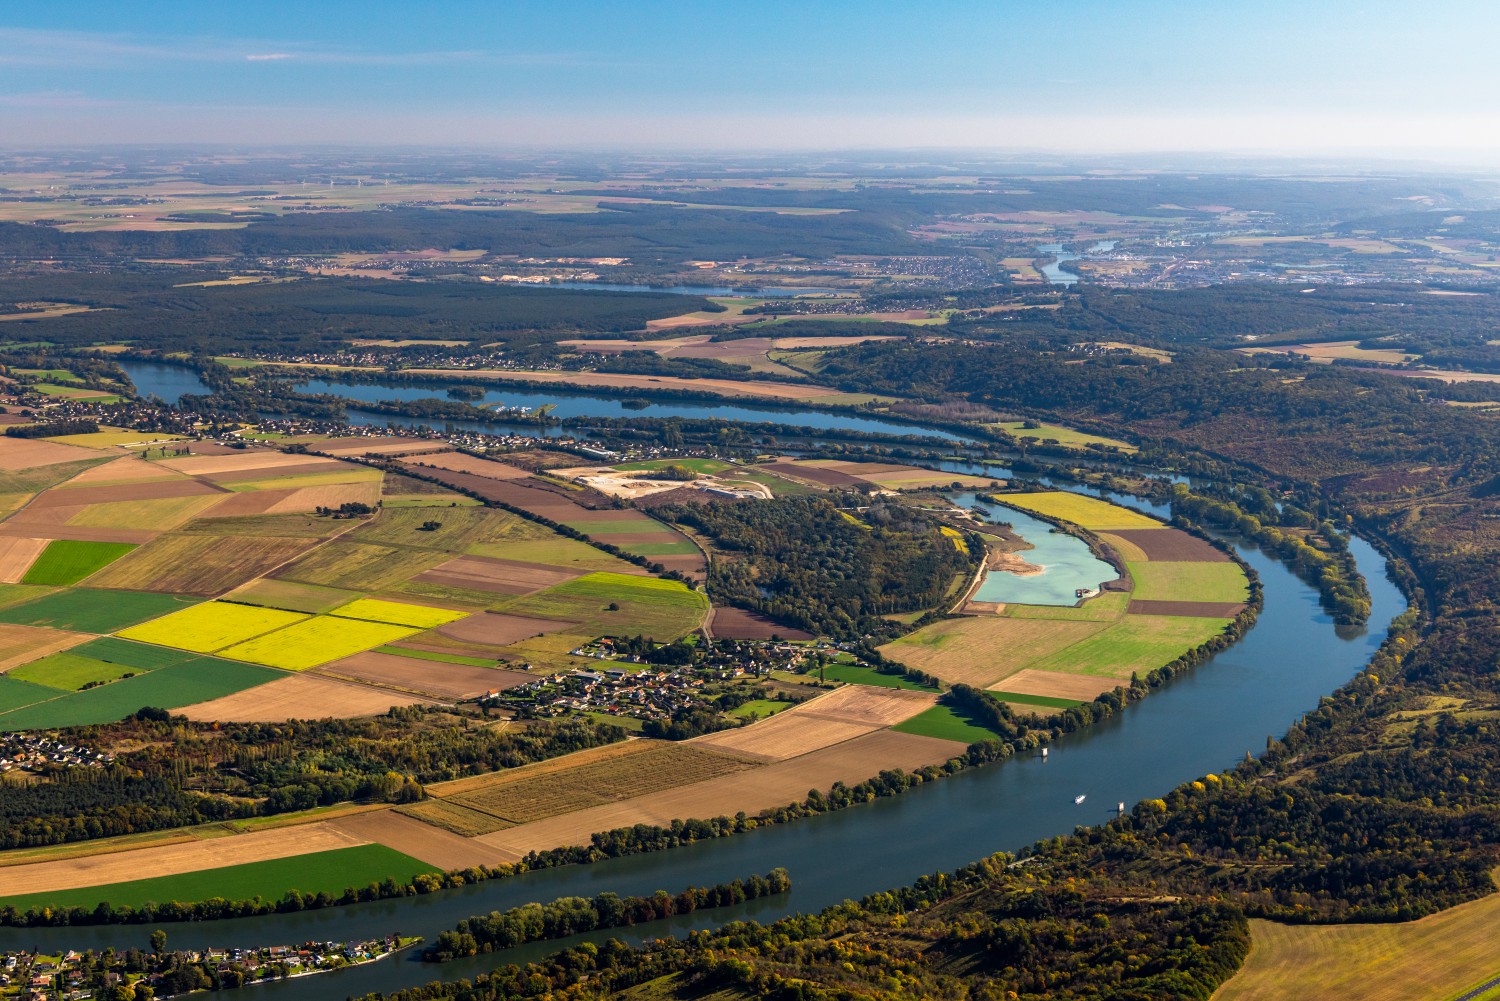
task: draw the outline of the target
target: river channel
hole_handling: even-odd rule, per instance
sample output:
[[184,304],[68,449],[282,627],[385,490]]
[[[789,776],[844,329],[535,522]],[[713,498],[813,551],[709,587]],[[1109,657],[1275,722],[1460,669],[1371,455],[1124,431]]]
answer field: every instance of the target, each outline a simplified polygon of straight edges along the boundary
[[[1320,607],[1317,592],[1254,547],[1237,547],[1265,584],[1265,605],[1257,623],[1241,642],[1108,721],[1053,743],[1049,757],[1031,756],[980,768],[873,803],[784,825],[664,852],[538,872],[425,896],[294,914],[163,926],[173,947],[257,945],[356,938],[395,931],[433,938],[465,916],[566,895],[636,894],[718,882],[782,866],[790,871],[794,888],[785,896],[610,934],[629,939],[672,933],[743,917],[770,920],[908,883],[924,873],[953,869],[996,851],[1019,849],[1038,840],[1109,819],[1117,802],[1133,804],[1209,772],[1227,770],[1249,753],[1255,753],[1362,668],[1383,638],[1385,626],[1406,604],[1386,575],[1383,558],[1358,538],[1350,547],[1373,595],[1370,629],[1337,629]],[[230,992],[237,998],[322,999],[470,976],[504,963],[542,956],[567,943],[551,942],[434,967],[409,955],[333,974]],[[142,947],[151,929],[145,925],[0,930],[0,949]]]

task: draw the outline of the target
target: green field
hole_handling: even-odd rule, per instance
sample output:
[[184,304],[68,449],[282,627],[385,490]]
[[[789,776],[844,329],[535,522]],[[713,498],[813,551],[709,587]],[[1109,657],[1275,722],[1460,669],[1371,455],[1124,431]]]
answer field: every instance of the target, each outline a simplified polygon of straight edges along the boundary
[[794,703],[779,700],[757,699],[743,703],[728,714],[735,718],[765,718],[791,707]]
[[1064,709],[1083,704],[1078,700],[1073,700],[1064,698],[991,690],[990,694],[999,700],[1012,703],[1060,709]]
[[493,668],[496,660],[423,650],[411,649],[398,646],[387,645],[375,648],[373,652],[441,663],[448,663],[476,667]]
[[1249,600],[1248,582],[1238,565],[1232,562],[1176,562],[1153,561],[1149,562],[1129,562],[1127,566],[1134,580],[1132,597],[1139,600],[1157,600],[1211,602],[1241,602]]
[[937,705],[893,727],[894,731],[955,741],[968,745],[980,741],[998,739],[998,735],[967,715],[946,705]]
[[49,594],[41,598],[0,610],[0,622],[51,627],[60,629],[96,633],[111,632],[199,602],[198,598],[145,592],[81,589],[73,589]]
[[644,517],[639,519],[621,520],[588,519],[584,518],[568,520],[565,524],[592,537],[599,537],[600,541],[608,542],[609,535],[657,532],[671,532],[667,525]]
[[175,708],[225,696],[286,675],[270,669],[205,657],[198,658],[85,691],[68,694],[45,688],[47,701],[34,700],[32,704],[0,714],[0,730],[42,729],[117,721],[145,706]]
[[5,583],[0,583],[0,610],[53,593],[54,589],[40,586]]
[[410,636],[419,631],[413,627],[319,615],[221,650],[224,656],[287,670],[304,670]]
[[51,655],[11,670],[7,675],[20,680],[61,690],[76,691],[91,682],[104,682],[116,680],[125,676],[142,673],[142,668],[106,662],[68,652]]
[[[823,673],[825,680],[879,687],[921,691],[934,690],[911,681],[900,675],[883,674],[870,668],[855,664],[835,663],[827,666]],[[817,677],[817,671],[810,671],[808,677]]]
[[468,549],[469,554],[558,567],[583,572],[601,571],[622,572],[631,569],[629,564],[584,542],[556,535],[548,531],[546,537],[509,538],[502,542],[476,544]]
[[619,464],[611,467],[619,471],[652,471],[672,466],[683,467],[704,475],[713,475],[731,469],[736,468],[734,464],[720,460],[708,458],[675,458],[643,461]]
[[423,629],[435,627],[463,618],[467,613],[432,607],[370,598],[361,598],[333,610],[330,614],[343,618],[415,627]]
[[1138,450],[1127,442],[1094,435],[1057,425],[1039,424],[1034,428],[1024,428],[1025,422],[1015,421],[992,424],[987,426],[1002,430],[1017,438],[1032,441],[1051,439],[1061,445],[1079,448],[1092,444],[1111,446],[1132,454]]
[[71,890],[57,890],[11,898],[7,903],[23,911],[33,907],[60,907],[75,906],[91,909],[104,900],[114,905],[138,907],[148,902],[188,902],[218,898],[228,899],[279,898],[292,888],[307,893],[339,893],[348,887],[362,887],[389,877],[402,884],[422,873],[438,872],[437,868],[383,846],[373,844],[177,875]]
[[147,670],[153,670],[178,664],[194,658],[193,653],[123,640],[115,637],[103,637],[71,649],[71,653],[111,663]]
[[27,706],[59,696],[59,691],[19,680],[6,675],[0,675],[0,713]]
[[1059,519],[1095,531],[1106,531],[1118,529],[1143,529],[1164,527],[1162,522],[1095,497],[1064,491],[1043,492],[996,495],[1005,505]]
[[642,556],[685,555],[692,555],[701,551],[691,540],[683,539],[675,542],[656,542],[648,543],[634,542],[621,544],[619,548]]
[[[611,573],[593,573],[496,607],[508,613],[582,623],[581,632],[627,635],[643,634],[663,641],[674,639],[698,628],[708,607],[708,598],[678,582],[651,577]],[[620,607],[614,611],[606,609],[612,602]]]
[[223,602],[206,602],[119,632],[123,638],[203,653],[213,652],[304,620],[305,615],[281,610]]
[[1132,595],[1128,592],[1104,592],[1087,600],[1080,606],[1056,606],[1007,603],[1002,615],[1010,618],[1090,621],[1113,621],[1125,613]]
[[1144,675],[1221,633],[1230,620],[1204,617],[1149,615],[1127,615],[1111,626],[1025,666],[1035,669],[1093,675],[1126,680],[1134,671]]
[[65,587],[74,585],[137,547],[133,544],[121,543],[87,542],[71,540],[56,540],[49,543],[24,575],[22,583]]

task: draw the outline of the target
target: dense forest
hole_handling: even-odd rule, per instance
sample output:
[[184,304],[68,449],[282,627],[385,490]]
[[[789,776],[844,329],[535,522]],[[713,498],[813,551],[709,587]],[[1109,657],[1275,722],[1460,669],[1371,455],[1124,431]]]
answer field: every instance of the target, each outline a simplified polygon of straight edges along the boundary
[[956,576],[973,573],[972,556],[940,533],[938,523],[912,506],[859,493],[838,493],[826,496],[792,497],[746,503],[657,507],[654,513],[705,534],[714,544],[708,584],[714,599],[758,611],[813,632],[848,639],[887,634],[893,626],[881,616],[933,608],[948,594]]

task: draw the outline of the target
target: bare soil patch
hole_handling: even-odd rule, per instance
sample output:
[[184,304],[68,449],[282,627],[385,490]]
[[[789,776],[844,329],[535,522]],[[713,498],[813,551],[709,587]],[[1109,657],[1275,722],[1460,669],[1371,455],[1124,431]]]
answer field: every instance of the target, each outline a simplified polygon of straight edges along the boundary
[[18,537],[0,537],[0,582],[9,583],[18,583],[50,540]]
[[732,639],[767,639],[778,637],[788,640],[808,640],[813,638],[811,634],[793,627],[782,625],[759,613],[732,607],[716,607],[713,616],[713,632],[716,637]]
[[277,504],[291,497],[298,491],[291,489],[278,489],[277,490],[247,491],[228,494],[210,509],[200,514],[199,518],[210,518],[248,516],[265,514]]
[[199,841],[191,841],[94,856],[88,856],[0,868],[0,897],[54,890],[73,889],[204,870],[367,844],[368,840],[334,829],[324,822]]
[[153,480],[162,481],[185,480],[184,474],[162,467],[158,462],[145,461],[135,456],[125,456],[86,470],[65,484],[66,488],[107,483],[123,483]]
[[420,456],[420,458],[403,460],[404,465],[448,470],[501,480],[524,479],[531,475],[525,470],[500,462],[481,458],[458,452],[452,452]]
[[215,483],[227,484],[239,482],[267,480],[273,478],[346,472],[352,468],[349,464],[332,459],[306,463],[244,468],[214,473],[200,474]]
[[421,582],[505,594],[529,594],[576,578],[579,573],[554,567],[479,556],[466,556],[457,558],[419,575],[414,579]]
[[1081,701],[1091,701],[1121,684],[1120,680],[1104,677],[1027,669],[1018,672],[994,687],[999,690],[1020,694],[1070,699]]
[[490,691],[501,691],[516,687],[534,679],[528,674],[497,669],[450,664],[368,651],[317,668],[316,674],[345,678],[453,699],[473,698]]
[[89,634],[72,632],[44,627],[8,624],[0,624],[0,671],[4,671],[73,647],[91,638]]
[[1233,618],[1245,607],[1243,603],[1225,602],[1205,602],[1154,600],[1131,600],[1127,610],[1128,614],[1185,616],[1215,618]]
[[45,441],[40,439],[12,438],[0,438],[0,471],[12,471],[97,458],[100,453],[96,450]]
[[592,833],[637,824],[669,826],[674,819],[704,819],[744,811],[750,815],[805,799],[809,789],[827,790],[837,782],[853,785],[888,769],[913,770],[929,764],[940,764],[964,752],[964,746],[957,742],[884,730],[868,734],[788,760],[564,815],[499,831],[476,839],[516,860],[531,851],[577,844],[588,844]]
[[309,466],[326,465],[330,460],[319,456],[288,453],[272,449],[248,449],[233,451],[227,454],[197,454],[184,457],[159,460],[161,466],[194,476],[211,476],[238,471],[266,469],[283,466],[304,469]]
[[807,481],[821,485],[839,487],[859,485],[865,481],[838,470],[794,464],[790,462],[775,462],[759,467],[775,474],[798,480]]
[[374,687],[305,674],[296,674],[227,696],[177,709],[173,712],[197,721],[276,722],[292,719],[313,719],[329,717],[355,717],[383,713],[396,705],[431,704],[431,699]]
[[212,495],[221,493],[205,483],[185,478],[175,480],[127,483],[104,486],[93,486],[49,490],[37,497],[32,503],[31,508],[44,509],[58,507],[73,507],[107,503]]
[[547,633],[563,631],[576,624],[570,622],[491,612],[480,612],[435,628],[439,634],[463,642],[504,646]]
[[72,526],[66,524],[67,519],[82,512],[84,508],[61,508],[53,510],[65,516],[46,520],[29,521],[14,515],[9,521],[0,524],[0,536],[40,537],[48,540],[61,539],[81,541],[114,542],[141,544],[154,540],[160,533],[152,531]]
[[1117,530],[1110,533],[1141,549],[1150,561],[1191,562],[1226,562],[1230,557],[1205,541],[1180,530],[1171,528],[1150,529]]

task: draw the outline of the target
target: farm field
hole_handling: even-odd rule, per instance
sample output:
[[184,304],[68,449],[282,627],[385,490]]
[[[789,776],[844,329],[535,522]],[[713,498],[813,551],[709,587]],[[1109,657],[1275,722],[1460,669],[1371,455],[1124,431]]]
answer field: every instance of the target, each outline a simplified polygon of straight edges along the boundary
[[292,888],[308,893],[328,892],[334,895],[351,886],[363,886],[389,877],[404,883],[421,873],[435,871],[435,867],[381,845],[368,844],[188,873],[68,889],[60,889],[9,897],[6,902],[22,910],[40,906],[91,908],[103,900],[117,906],[137,906],[154,901],[192,901],[220,897],[227,899],[279,898]]
[[207,596],[222,594],[292,559],[317,543],[311,538],[252,537],[184,532],[163,535],[140,547],[90,581],[104,587],[151,590]]
[[[615,633],[625,630],[653,637],[659,641],[671,641],[699,627],[708,608],[708,598],[678,582],[649,577],[609,573],[593,573],[496,607],[510,614],[580,623],[577,632],[594,634]],[[607,605],[618,604],[618,610],[609,612]]]
[[1128,615],[1117,623],[1062,650],[1030,662],[1027,666],[1038,671],[1058,671],[1105,676],[1127,683],[1132,673],[1144,674],[1172,660],[1183,652],[1196,647],[1222,632],[1228,620],[1202,617],[1139,615]]
[[961,712],[947,705],[937,705],[891,728],[896,732],[937,738],[961,743],[965,745],[999,738],[996,734]]
[[203,653],[210,653],[304,620],[305,615],[276,609],[242,605],[226,602],[208,602],[120,631],[119,635],[124,638]]
[[11,583],[19,583],[35,560],[48,545],[48,540],[13,537],[0,537],[0,582]]
[[1500,974],[1500,954],[1496,953],[1494,932],[1500,917],[1500,895],[1491,895],[1412,922],[1383,924],[1293,926],[1252,918],[1250,955],[1238,973],[1216,992],[1213,1001],[1246,1001],[1270,997],[1333,1001],[1356,997],[1364,1001],[1406,1001],[1411,998],[1452,999]]
[[[822,673],[827,680],[853,684],[918,691],[932,691],[930,689],[911,681],[900,675],[884,674],[858,664],[833,663],[826,666]],[[815,671],[808,676],[815,677]]]
[[484,661],[476,664],[447,663],[407,651],[397,654],[381,651],[401,649],[392,647],[362,653],[324,665],[315,672],[321,676],[351,678],[373,684],[446,698],[472,698],[487,692],[512,688],[531,680],[531,675],[485,666]]
[[1147,516],[1130,511],[1101,499],[1063,491],[1020,493],[1002,495],[1003,502],[1007,505],[1063,520],[1093,531],[1105,531],[1123,529],[1148,529],[1164,527],[1161,522]]
[[287,670],[300,671],[411,636],[419,630],[412,627],[328,616],[318,616],[301,620],[220,650],[225,657]]
[[1230,562],[1175,562],[1152,561],[1144,563],[1127,563],[1134,581],[1132,599],[1144,601],[1244,602],[1249,598],[1248,582],[1238,566]]
[[43,627],[11,624],[0,624],[0,671],[5,671],[44,656],[55,654],[84,642],[88,637],[82,634]]
[[318,719],[326,717],[354,717],[384,713],[392,707],[426,703],[430,700],[414,695],[307,674],[276,677],[253,688],[173,708],[175,712],[198,721],[278,722],[290,719]]
[[1106,628],[1106,623],[1066,620],[1037,620],[989,616],[945,620],[906,635],[879,649],[883,655],[952,683],[963,683],[986,688],[1036,661],[1060,652]]
[[62,690],[77,691],[86,684],[113,681],[128,675],[141,673],[142,669],[128,665],[115,664],[71,653],[55,653],[10,671],[8,676],[21,680]]
[[361,598],[332,610],[331,614],[341,618],[362,620],[424,629],[442,625],[463,618],[466,613],[439,608],[371,598]]
[[21,583],[67,587],[76,584],[128,553],[136,547],[126,543],[92,542],[59,539],[51,542],[34,560],[22,579]]
[[44,594],[40,597],[0,609],[0,622],[41,626],[98,634],[109,633],[198,603],[198,599],[185,596],[144,592],[108,591],[78,588]]
[[258,578],[226,595],[226,599],[237,603],[258,605],[312,614],[328,612],[357,598],[360,592],[301,584],[266,578]]
[[259,685],[283,675],[265,668],[206,657],[201,657],[83,691],[68,693],[46,688],[50,698],[0,713],[0,731],[83,725],[118,720],[144,706],[156,706],[170,709],[216,698]]
[[1061,445],[1080,448],[1090,445],[1099,445],[1115,448],[1127,453],[1134,453],[1138,450],[1129,443],[1115,439],[1093,435],[1058,425],[1038,424],[1030,429],[1024,425],[1028,422],[1015,421],[991,424],[987,426],[1001,430],[1014,437],[1028,441],[1042,441],[1050,439]]

